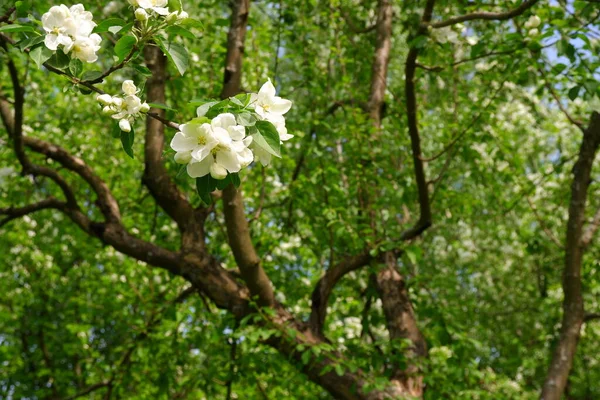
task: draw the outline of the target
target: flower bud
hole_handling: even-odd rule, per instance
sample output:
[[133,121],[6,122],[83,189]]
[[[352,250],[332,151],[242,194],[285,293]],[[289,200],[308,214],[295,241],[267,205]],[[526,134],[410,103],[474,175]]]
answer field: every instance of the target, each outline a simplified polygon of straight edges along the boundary
[[112,104],[119,108],[122,106],[123,102],[124,101],[120,98],[116,96],[113,96],[112,99]]
[[137,93],[137,88],[132,80],[127,80],[123,82],[122,87],[123,92],[129,96],[134,95]]
[[166,22],[169,24],[176,22],[178,17],[178,12],[176,11],[171,13],[166,17]]
[[135,7],[139,6],[138,1],[139,0],[128,0],[129,4],[130,4]]
[[110,115],[114,113],[114,110],[108,105],[103,108],[102,113],[106,115]]
[[135,10],[135,18],[139,21],[143,22],[147,21],[149,17],[148,16],[147,12],[143,9],[141,8],[139,8]]
[[524,27],[527,29],[537,28],[541,23],[541,19],[536,15],[532,15],[525,24]]
[[177,152],[175,155],[174,159],[176,163],[183,164],[188,164],[192,159],[191,152],[187,151],[189,152]]
[[181,11],[178,15],[177,19],[179,23],[180,22],[188,18],[189,18],[189,14],[186,12],[185,11]]
[[146,113],[150,110],[150,106],[146,103],[143,103],[140,108],[140,112],[145,113]]
[[221,180],[226,178],[228,173],[226,169],[220,165],[216,163],[213,163],[210,168],[210,173],[213,178],[219,180]]
[[131,130],[131,126],[130,122],[127,119],[123,119],[119,121],[119,126],[122,131],[126,132],[130,132]]
[[531,36],[535,36],[539,35],[539,30],[537,29],[532,29],[528,31],[528,35]]
[[99,102],[103,105],[108,106],[106,105],[110,105],[113,103],[112,98],[113,97],[107,94],[97,95],[96,100]]

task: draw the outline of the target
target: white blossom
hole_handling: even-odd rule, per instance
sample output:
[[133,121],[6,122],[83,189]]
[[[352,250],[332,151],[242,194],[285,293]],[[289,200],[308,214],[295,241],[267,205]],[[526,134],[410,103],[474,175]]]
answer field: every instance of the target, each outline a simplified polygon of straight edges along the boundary
[[533,29],[539,27],[539,26],[541,23],[541,19],[536,15],[532,15],[524,25],[524,28],[527,29]]
[[[129,132],[131,129],[131,122],[142,113],[149,112],[150,106],[146,103],[141,101],[141,99],[137,96],[138,90],[133,81],[127,80],[122,83],[122,89],[125,95],[124,99],[118,96],[112,96],[105,94],[100,95],[96,98],[98,102],[105,106],[103,109],[103,113],[109,115],[114,119],[119,120],[119,125],[123,131]],[[127,126],[129,130],[122,129]]]
[[234,114],[226,113],[217,116],[209,123],[200,124],[192,122],[181,125],[180,132],[177,132],[170,145],[177,152],[175,159],[177,163],[187,164],[187,173],[194,178],[201,177],[210,173],[214,179],[224,179],[229,171],[234,173],[247,166],[253,161],[253,153],[248,149],[253,137],[245,137],[245,127],[237,125]]
[[167,7],[168,0],[133,0],[138,4],[131,4],[137,6],[146,10],[150,10],[154,11],[157,15],[165,16],[169,14],[169,11]]
[[69,8],[62,4],[59,6],[52,6],[49,11],[42,16],[42,24],[46,34],[44,42],[48,49],[55,51],[61,46],[65,54],[71,54],[71,56],[85,62],[91,63],[97,60],[96,52],[100,49],[101,37],[96,34],[91,34],[96,24],[93,20],[92,14],[84,9],[83,5],[77,4]]
[[288,112],[292,105],[292,102],[277,96],[275,88],[269,79],[261,88],[257,94],[252,93],[250,102],[254,105],[256,113],[264,119],[271,122],[279,120],[283,117],[284,114]]

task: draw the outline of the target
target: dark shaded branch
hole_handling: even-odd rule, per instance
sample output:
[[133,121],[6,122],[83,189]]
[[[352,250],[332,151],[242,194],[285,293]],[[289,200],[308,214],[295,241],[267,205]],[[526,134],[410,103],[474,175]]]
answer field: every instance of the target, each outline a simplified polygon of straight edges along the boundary
[[584,317],[584,322],[589,322],[600,319],[600,313],[586,313]]
[[433,28],[440,28],[453,25],[464,22],[474,20],[507,20],[523,14],[527,10],[536,4],[540,0],[527,0],[517,7],[511,10],[504,12],[477,12],[451,18],[447,20],[429,24],[428,21],[423,21],[424,26],[430,26]]
[[576,352],[581,326],[584,321],[584,308],[581,277],[581,267],[584,253],[583,230],[588,189],[591,181],[591,172],[596,153],[600,144],[600,114],[593,112],[591,118],[590,125],[584,132],[578,158],[573,168],[573,177],[566,236],[565,257],[565,264],[562,283],[564,295],[562,319],[559,342],[555,349],[541,394],[541,400],[560,400],[564,392]]
[[53,197],[49,198],[36,203],[30,204],[26,206],[20,207],[12,207],[0,209],[0,215],[5,215],[6,217],[0,221],[0,227],[4,226],[11,221],[22,217],[35,212],[47,209],[61,209],[66,206],[66,203],[60,201]]
[[[181,231],[191,230],[189,225],[194,222],[194,209],[171,179],[163,163],[164,137],[164,125],[160,120],[164,115],[164,110],[158,109],[152,109],[152,113],[156,115],[157,119],[150,114],[146,119],[146,130],[144,150],[145,167],[143,181],[158,204],[178,225]],[[147,83],[147,98],[149,102],[165,103],[166,57],[157,46],[147,46],[144,51],[147,66],[152,72],[152,76]]]
[[[257,296],[259,305],[271,307],[275,305],[275,300],[272,285],[262,266],[261,261],[252,242],[248,222],[245,215],[245,210],[241,192],[232,185],[228,185],[223,191],[223,203],[226,226],[229,243],[242,276],[248,287],[252,296]],[[249,0],[236,0],[231,2],[231,23],[228,36],[223,88],[221,94],[221,98],[228,98],[240,93],[243,55],[249,9]]]
[[29,137],[25,137],[24,140],[26,146],[32,150],[60,163],[64,167],[74,172],[90,185],[98,197],[96,203],[107,221],[114,222],[119,222],[121,218],[119,207],[117,202],[105,182],[81,159],[72,155],[67,151],[59,146],[44,141],[36,138]]
[[335,285],[347,274],[365,266],[371,262],[372,258],[368,251],[356,256],[350,257],[331,267],[326,271],[324,276],[319,280],[312,294],[311,301],[312,301],[311,308],[312,309],[309,320],[312,331],[316,334],[322,334],[327,313],[328,301]]
[[[417,187],[420,210],[420,218],[414,226],[401,234],[401,240],[411,240],[419,235],[431,225],[431,214],[430,203],[427,184],[425,175],[424,164],[421,158],[421,148],[417,116],[417,106],[415,80],[416,67],[419,50],[417,47],[411,47],[407,56],[405,67],[405,95],[409,134],[411,142],[411,146]],[[427,25],[431,19],[435,0],[428,0],[426,4],[422,19],[422,24]],[[419,34],[423,34],[426,28],[420,28]]]

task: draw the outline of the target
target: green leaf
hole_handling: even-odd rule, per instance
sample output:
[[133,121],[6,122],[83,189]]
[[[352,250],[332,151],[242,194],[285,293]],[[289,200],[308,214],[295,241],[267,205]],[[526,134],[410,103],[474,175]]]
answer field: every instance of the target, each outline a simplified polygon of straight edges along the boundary
[[192,40],[196,40],[197,39],[196,35],[187,29],[184,28],[180,26],[174,25],[169,27],[165,30],[169,35],[176,36],[184,37]]
[[221,190],[225,189],[228,185],[232,183],[231,176],[231,174],[228,174],[225,179],[219,180],[217,180],[217,189]]
[[169,8],[170,8],[176,11],[181,11],[182,9],[182,5],[181,0],[169,0],[168,3]]
[[7,25],[0,26],[0,32],[37,32],[35,28],[31,26],[27,25],[11,24]]
[[427,41],[427,36],[419,35],[412,39],[409,43],[409,47],[413,48],[422,48],[426,45]]
[[68,69],[71,60],[63,51],[59,49],[53,54],[47,62],[47,64],[53,67],[61,70],[65,70]]
[[127,24],[128,23],[124,20],[119,18],[110,18],[101,22],[94,28],[93,32],[95,33],[99,33],[108,32],[111,27],[117,26],[121,28]]
[[281,157],[280,152],[281,144],[279,134],[276,129],[274,125],[270,122],[266,121],[257,121],[255,125],[259,134],[253,135],[255,143],[273,155],[277,157]]
[[141,74],[145,76],[151,76],[152,74],[152,72],[146,67],[142,65],[136,64],[134,64],[130,66],[132,67],[132,68]]
[[128,132],[121,131],[120,136],[121,141],[123,149],[124,149],[125,153],[133,159],[134,158],[133,151],[132,147],[134,142],[134,133],[133,126],[131,130],[132,131]]
[[148,103],[149,106],[153,108],[161,109],[166,110],[176,111],[176,110],[164,104],[160,103]]
[[575,100],[578,96],[580,91],[580,87],[579,86],[575,86],[568,91],[568,96],[570,100]]
[[339,364],[335,364],[335,371],[338,376],[343,376],[344,374],[344,369],[342,365],[338,363]]
[[118,59],[118,63],[122,62],[133,49],[137,42],[136,38],[130,35],[125,35],[118,40],[114,48],[114,52]]
[[85,72],[84,72],[81,78],[84,81],[93,81],[97,79],[104,74],[100,71],[87,71]]
[[28,38],[24,39],[19,42],[18,45],[21,51],[23,51],[28,48],[30,48],[34,46],[43,42],[44,40],[44,36],[34,36],[36,37]]
[[46,46],[42,44],[33,48],[29,53],[29,55],[39,68],[47,61],[53,56],[53,52],[46,47]]
[[311,353],[310,351],[306,351],[302,353],[301,357],[301,361],[304,365],[308,365],[311,359]]
[[212,202],[212,198],[210,194],[212,192],[216,189],[218,182],[217,180],[213,178],[210,174],[204,176],[196,179],[196,188],[199,195],[201,199],[206,205],[210,205]]
[[78,59],[74,58],[73,60],[72,58],[69,64],[69,70],[74,77],[79,77],[83,70],[83,62]]
[[32,8],[32,0],[24,0],[22,1],[17,1],[15,4],[17,17],[22,18],[27,17],[29,12]]
[[229,175],[234,186],[237,188],[241,185],[241,180],[238,173],[230,173]]
[[111,136],[116,139],[121,137],[121,132],[122,132],[118,124],[119,123],[115,124],[114,124],[111,131]]
[[159,46],[167,56],[171,62],[173,62],[181,75],[183,76],[189,65],[189,56],[186,48],[181,45],[177,43],[171,42],[166,43],[158,37],[157,40]]
[[256,125],[257,119],[253,113],[248,112],[244,112],[236,115],[236,120],[239,125],[246,126],[252,126]]

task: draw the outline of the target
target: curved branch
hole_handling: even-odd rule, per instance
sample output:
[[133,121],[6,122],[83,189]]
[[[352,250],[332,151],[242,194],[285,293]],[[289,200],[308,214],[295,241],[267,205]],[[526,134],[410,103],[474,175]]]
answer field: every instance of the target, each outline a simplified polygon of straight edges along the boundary
[[447,20],[429,24],[425,21],[423,21],[425,26],[430,26],[433,28],[441,28],[472,20],[507,20],[523,14],[527,10],[536,4],[540,0],[526,0],[519,6],[509,11],[496,13],[492,12],[477,12],[451,18]]
[[346,258],[338,264],[327,269],[326,273],[318,282],[311,296],[311,312],[309,321],[312,331],[316,334],[322,335],[322,334],[327,313],[328,301],[335,285],[346,275],[351,272],[361,268],[369,264],[373,258],[367,251],[356,256]]
[[47,209],[60,209],[64,207],[66,203],[60,201],[53,197],[50,197],[46,199],[36,203],[30,204],[26,206],[20,207],[12,207],[0,209],[0,215],[5,215],[6,217],[0,221],[0,228],[5,225],[11,221],[22,217],[35,212]]

